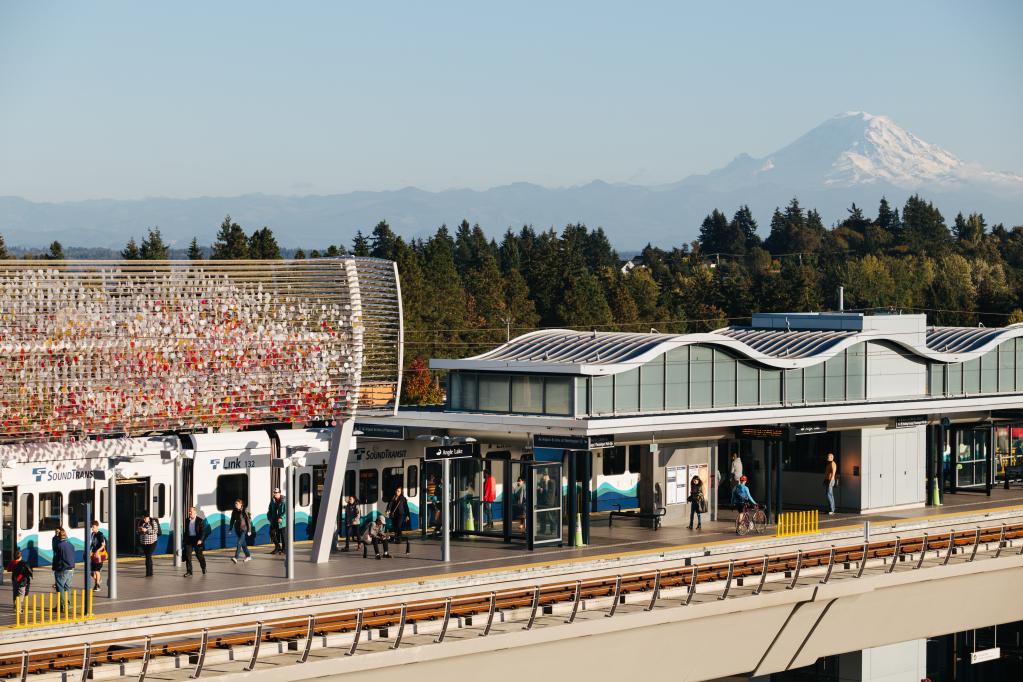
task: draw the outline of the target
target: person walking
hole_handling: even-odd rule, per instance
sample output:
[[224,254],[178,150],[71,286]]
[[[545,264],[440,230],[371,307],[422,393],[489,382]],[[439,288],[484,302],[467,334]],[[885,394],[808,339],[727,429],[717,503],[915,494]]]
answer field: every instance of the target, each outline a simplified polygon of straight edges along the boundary
[[382,543],[383,557],[391,558],[388,549],[388,543],[385,525],[385,521],[383,516],[377,516],[374,520],[368,523],[366,529],[362,535],[363,549],[363,558],[367,558],[367,552],[368,546],[372,545],[377,560],[381,559],[380,547]]
[[275,488],[267,511],[267,518],[270,529],[270,534],[274,547],[272,554],[284,554],[286,538],[285,536],[286,512],[286,503],[285,499],[282,495],[280,488]]
[[98,591],[101,587],[101,572],[107,557],[107,541],[100,529],[100,524],[98,520],[94,519],[91,524],[90,557],[90,562],[93,584],[92,591]]
[[[398,486],[395,490],[393,497],[389,502],[385,511],[385,516],[391,519],[392,528],[395,543],[400,544],[403,540],[402,532],[405,524],[409,517],[409,509],[407,499],[404,495],[402,487]],[[406,539],[406,555],[410,550],[409,544]]]
[[837,473],[837,465],[835,461],[833,453],[827,453],[827,460],[825,465],[824,480],[824,485],[826,492],[826,500],[828,504],[828,515],[834,515],[835,511],[834,486],[835,486]]
[[58,607],[63,613],[67,613],[68,597],[74,572],[75,562],[75,551],[69,540],[66,531],[60,526],[56,531],[52,543],[52,569],[54,574],[55,586],[58,597]]
[[743,466],[742,461],[737,452],[733,452],[731,455],[730,470],[730,485],[733,492],[735,488],[739,483],[743,476]]
[[346,552],[350,550],[350,542],[354,537],[356,544],[356,549],[358,549],[360,542],[359,532],[360,522],[360,514],[357,502],[355,496],[348,496],[343,512],[344,514],[343,525],[345,536],[345,546],[340,550]]
[[482,499],[483,505],[483,519],[485,529],[494,529],[494,508],[496,501],[496,481],[490,471],[484,471],[483,495]]
[[203,575],[207,573],[206,561],[204,555],[204,543],[211,531],[204,517],[198,517],[196,508],[192,505],[188,510],[188,515],[183,524],[182,541],[182,552],[186,567],[185,578],[193,575],[192,555],[194,551]]
[[11,579],[14,603],[16,608],[19,604],[19,600],[27,598],[33,576],[33,572],[31,566],[23,558],[21,550],[15,549],[12,560],[6,568],[11,574]]
[[159,522],[151,517],[147,510],[138,522],[137,531],[138,539],[143,551],[145,558],[145,577],[153,577],[153,556],[157,542],[162,532]]
[[707,503],[704,491],[704,484],[698,475],[694,475],[691,480],[690,485],[690,493],[688,497],[690,504],[690,519],[688,529],[693,531],[693,520],[695,515],[697,522],[697,530],[702,529],[702,513],[706,512],[707,508]]
[[245,507],[244,502],[240,499],[236,499],[234,505],[230,519],[229,526],[236,536],[235,553],[231,560],[236,565],[242,553],[244,553],[244,562],[251,561],[251,553],[248,547],[248,537],[253,531],[251,515]]
[[526,490],[523,476],[519,476],[514,485],[512,491],[512,503],[513,501],[512,512],[513,518],[519,522],[520,530],[525,530],[525,514]]

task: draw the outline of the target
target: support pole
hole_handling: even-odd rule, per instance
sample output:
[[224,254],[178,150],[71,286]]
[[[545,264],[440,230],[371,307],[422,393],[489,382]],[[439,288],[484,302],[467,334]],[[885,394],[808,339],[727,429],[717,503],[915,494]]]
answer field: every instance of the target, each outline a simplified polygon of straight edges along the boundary
[[[318,511],[310,560],[313,563],[324,563],[328,561],[335,537],[337,520],[344,477],[353,443],[354,427],[355,421],[353,416],[344,419],[335,428],[331,438],[323,489]],[[289,548],[294,544],[289,541]]]
[[[286,514],[286,546],[285,559],[286,579],[293,580],[295,576],[294,563],[294,543],[295,539],[294,530],[295,525],[294,514],[295,510],[294,495],[294,465],[289,456],[285,469],[285,476],[286,486],[285,490]],[[335,532],[332,524],[329,532]]]
[[118,598],[117,585],[117,525],[116,512],[117,508],[116,499],[116,473],[111,466],[109,471],[108,492],[107,498],[109,527],[107,540],[108,548],[108,561],[109,565],[107,582],[108,586],[108,598],[112,600]]
[[85,527],[84,535],[83,556],[85,571],[84,569],[83,584],[85,591],[83,597],[91,591],[91,585],[90,585],[92,569],[91,560],[91,541],[92,507],[92,503],[85,503],[84,508],[84,529]]
[[450,547],[450,528],[451,524],[450,511],[450,502],[451,498],[450,491],[450,458],[444,458],[442,462],[442,476],[443,480],[442,487],[441,511],[442,531],[441,557],[443,562],[450,562],[451,558]]
[[174,472],[174,479],[173,483],[174,491],[172,500],[173,518],[173,528],[172,532],[174,543],[174,567],[181,567],[182,558],[183,506],[185,502],[182,492],[182,470],[181,453],[177,452],[173,460]]

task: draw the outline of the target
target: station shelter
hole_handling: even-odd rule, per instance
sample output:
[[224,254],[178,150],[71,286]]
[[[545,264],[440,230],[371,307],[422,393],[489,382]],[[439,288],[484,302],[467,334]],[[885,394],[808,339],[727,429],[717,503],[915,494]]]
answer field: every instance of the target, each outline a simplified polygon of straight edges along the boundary
[[[828,453],[834,456],[838,474],[834,492],[837,511],[855,513],[937,504],[946,491],[990,492],[991,486],[1019,481],[1023,435],[1023,327],[961,328],[927,326],[925,315],[867,315],[856,313],[774,313],[754,315],[749,326],[732,326],[706,333],[674,334],[541,330],[521,336],[470,359],[432,359],[431,368],[446,372],[447,396],[443,409],[401,408],[387,423],[400,424],[409,433],[474,439],[481,453],[474,477],[490,470],[504,490],[539,462],[558,463],[562,487],[562,519],[572,532],[591,513],[634,508],[643,516],[662,514],[665,522],[688,520],[693,476],[701,480],[713,516],[729,508],[733,454],[739,459],[754,498],[775,513],[796,509],[826,509],[824,475]],[[370,452],[376,445],[364,437],[359,443]],[[475,533],[483,511],[473,511]]]

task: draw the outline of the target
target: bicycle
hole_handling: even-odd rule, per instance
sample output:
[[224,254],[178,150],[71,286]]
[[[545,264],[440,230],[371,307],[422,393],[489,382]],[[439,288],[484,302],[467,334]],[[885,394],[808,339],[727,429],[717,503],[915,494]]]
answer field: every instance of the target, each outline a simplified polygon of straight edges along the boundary
[[762,534],[766,531],[767,519],[764,509],[759,505],[753,505],[744,503],[736,518],[736,533],[741,536],[751,533]]

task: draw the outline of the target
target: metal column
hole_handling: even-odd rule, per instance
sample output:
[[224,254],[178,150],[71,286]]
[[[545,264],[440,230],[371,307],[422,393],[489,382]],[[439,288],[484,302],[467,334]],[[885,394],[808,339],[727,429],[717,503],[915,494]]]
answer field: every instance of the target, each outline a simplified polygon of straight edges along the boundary
[[[294,496],[294,465],[289,456],[285,469],[286,536],[285,567],[286,578],[294,580],[294,544],[295,538],[294,529],[295,525],[294,514],[295,509]],[[331,534],[335,532],[332,525]]]
[[182,563],[182,534],[184,523],[182,484],[182,464],[180,451],[175,457],[173,462],[174,472],[172,504],[173,516],[173,524],[172,532],[174,543],[174,567],[180,567]]
[[336,521],[339,509],[344,477],[353,443],[354,427],[355,422],[354,417],[349,417],[340,422],[335,428],[331,438],[323,489],[318,511],[310,560],[314,563],[324,563],[328,561],[335,542],[336,528]]
[[581,502],[582,537],[585,545],[590,544],[590,513],[592,508],[590,484],[592,480],[592,467],[593,455],[592,451],[587,451],[580,454],[581,461],[580,463],[582,484],[580,488],[582,497]]
[[116,530],[117,526],[116,511],[116,473],[111,467],[109,474],[107,503],[108,507],[108,536],[107,540],[108,548],[108,599],[114,599],[118,598],[117,587],[117,549]]
[[450,505],[451,498],[450,491],[450,458],[444,457],[442,464],[442,475],[441,516],[442,526],[441,530],[442,538],[442,562],[449,562],[451,558],[450,549],[450,528],[451,524]]
[[574,546],[577,527],[578,496],[577,491],[577,451],[566,451],[568,462],[568,497],[567,501],[568,515],[568,535],[570,546]]

